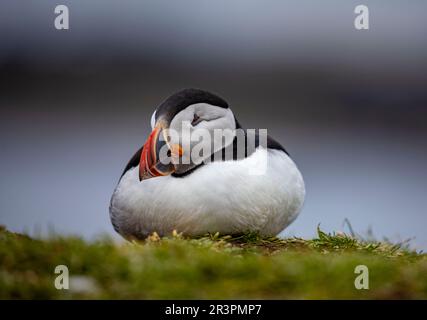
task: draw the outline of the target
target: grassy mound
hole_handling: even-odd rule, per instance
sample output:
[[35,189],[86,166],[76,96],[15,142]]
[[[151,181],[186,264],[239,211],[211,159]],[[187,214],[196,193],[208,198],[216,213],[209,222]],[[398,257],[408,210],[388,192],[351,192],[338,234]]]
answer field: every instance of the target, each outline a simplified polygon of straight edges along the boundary
[[[0,298],[39,299],[104,298],[123,299],[192,299],[263,298],[279,299],[330,298],[334,299],[351,298],[359,299],[370,298],[380,299],[417,298],[427,299],[427,255],[414,252],[396,245],[378,242],[365,242],[343,234],[327,234],[318,229],[318,237],[312,240],[263,238],[255,234],[248,234],[238,237],[210,235],[197,239],[186,239],[176,233],[169,238],[160,238],[155,234],[143,243],[116,244],[108,237],[91,242],[74,237],[52,237],[47,240],[36,240],[0,228]],[[56,275],[53,271],[57,265],[65,265],[69,267],[70,281],[70,290],[57,290],[54,285]],[[357,276],[354,272],[356,265],[366,265],[369,269],[369,290],[355,290],[354,281]]]

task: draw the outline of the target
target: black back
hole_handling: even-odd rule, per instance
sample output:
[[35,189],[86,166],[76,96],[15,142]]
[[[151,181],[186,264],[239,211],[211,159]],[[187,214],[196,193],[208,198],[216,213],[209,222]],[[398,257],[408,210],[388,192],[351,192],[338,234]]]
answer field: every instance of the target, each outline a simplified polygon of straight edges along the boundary
[[205,103],[223,108],[229,108],[227,102],[220,97],[216,95],[203,90],[190,88],[191,89],[185,89],[174,94],[169,97],[164,101],[159,106],[156,111],[156,121],[160,116],[168,122],[172,121],[175,115],[189,106],[194,104],[201,103]]
[[[170,122],[176,114],[190,105],[198,103],[205,103],[224,108],[229,108],[227,102],[218,96],[203,90],[190,88],[191,89],[185,89],[174,94],[169,97],[163,102],[159,106],[156,111],[156,121],[160,116],[167,121]],[[125,167],[121,177],[129,170],[139,165],[141,155],[143,147],[141,147],[133,156]],[[282,151],[289,155],[282,145],[271,137],[267,135],[267,148]],[[233,160],[237,160],[237,146],[236,139],[234,139],[233,146]],[[173,174],[174,176],[181,177],[189,174],[202,165],[202,164],[183,174],[179,175]],[[255,148],[259,146],[259,138],[257,132],[255,135]],[[247,149],[247,146],[245,142],[246,148],[244,158],[249,156],[253,153]],[[240,124],[236,119],[236,129],[243,129]]]

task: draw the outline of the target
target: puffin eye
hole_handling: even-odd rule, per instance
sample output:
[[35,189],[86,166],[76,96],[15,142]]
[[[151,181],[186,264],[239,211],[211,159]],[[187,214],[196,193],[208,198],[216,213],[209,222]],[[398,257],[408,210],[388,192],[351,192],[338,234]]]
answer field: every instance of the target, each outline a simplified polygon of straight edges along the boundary
[[203,120],[196,114],[194,114],[193,121],[192,119],[191,125],[194,126],[195,126]]

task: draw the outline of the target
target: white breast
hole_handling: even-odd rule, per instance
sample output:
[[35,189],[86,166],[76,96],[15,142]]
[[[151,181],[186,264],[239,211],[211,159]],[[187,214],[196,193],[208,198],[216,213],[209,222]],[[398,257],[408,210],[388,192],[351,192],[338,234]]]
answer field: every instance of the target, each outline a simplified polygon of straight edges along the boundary
[[[138,168],[130,169],[121,179],[111,199],[110,216],[118,232],[124,236],[142,238],[155,231],[161,235],[167,235],[174,230],[189,235],[201,235],[207,232],[225,234],[255,231],[263,235],[276,235],[291,223],[301,210],[305,195],[304,181],[294,162],[283,151],[259,148],[250,157],[237,161],[214,162],[203,166],[187,176],[180,178],[169,176],[154,178],[140,182],[138,178]],[[267,166],[264,174],[257,174],[263,167],[262,159],[267,159]]]

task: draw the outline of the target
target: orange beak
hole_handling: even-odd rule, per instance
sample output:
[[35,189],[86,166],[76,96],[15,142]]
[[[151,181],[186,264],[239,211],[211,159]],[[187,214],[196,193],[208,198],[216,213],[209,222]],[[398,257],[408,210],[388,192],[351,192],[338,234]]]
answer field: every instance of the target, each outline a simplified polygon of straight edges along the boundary
[[166,142],[163,136],[163,129],[161,126],[157,125],[153,130],[149,136],[145,144],[141,153],[140,161],[139,166],[139,177],[140,181],[155,177],[168,175],[174,172],[175,169],[171,162],[162,163],[159,158],[160,151],[162,147],[166,145]]

